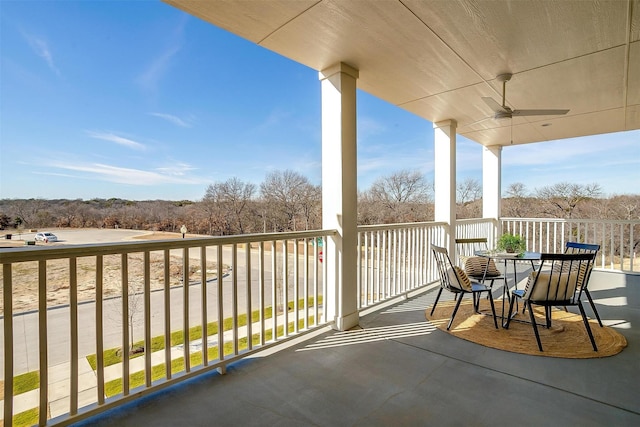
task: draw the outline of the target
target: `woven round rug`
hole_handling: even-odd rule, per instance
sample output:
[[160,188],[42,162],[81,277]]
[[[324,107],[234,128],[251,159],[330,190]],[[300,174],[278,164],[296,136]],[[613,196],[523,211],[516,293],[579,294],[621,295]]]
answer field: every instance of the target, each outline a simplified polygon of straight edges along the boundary
[[[589,321],[598,349],[597,353],[593,350],[584,324],[580,315],[552,308],[552,327],[548,328],[539,325],[544,323],[544,309],[536,306],[535,311],[540,337],[544,351],[539,351],[531,323],[514,322],[515,319],[530,321],[529,313],[522,314],[522,303],[519,312],[506,330],[501,327],[501,320],[498,316],[499,329],[495,329],[488,300],[482,298],[479,311],[488,314],[479,314],[474,312],[470,297],[462,302],[450,330],[446,329],[456,301],[439,301],[433,316],[430,315],[431,307],[426,310],[426,318],[439,329],[456,337],[488,347],[517,353],[540,356],[564,358],[596,358],[612,356],[622,351],[627,345],[626,338],[616,330],[606,326],[600,327],[597,321]],[[496,313],[500,316],[501,302],[495,301]]]

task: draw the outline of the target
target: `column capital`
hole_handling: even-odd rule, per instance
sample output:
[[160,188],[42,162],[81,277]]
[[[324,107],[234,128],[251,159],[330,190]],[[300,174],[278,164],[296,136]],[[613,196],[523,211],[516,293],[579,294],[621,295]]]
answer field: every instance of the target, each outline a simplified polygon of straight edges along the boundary
[[319,72],[319,80],[324,80],[329,78],[335,74],[340,73],[344,73],[351,76],[355,79],[359,79],[359,71],[345,63],[341,62],[336,64],[335,64],[324,69]]
[[449,120],[445,120],[433,123],[433,127],[434,129],[439,128],[453,128],[453,129],[457,128],[457,121],[454,119],[447,119]]
[[502,145],[491,145],[489,146],[484,146],[483,148],[484,150],[496,153],[500,153],[502,151],[503,147]]

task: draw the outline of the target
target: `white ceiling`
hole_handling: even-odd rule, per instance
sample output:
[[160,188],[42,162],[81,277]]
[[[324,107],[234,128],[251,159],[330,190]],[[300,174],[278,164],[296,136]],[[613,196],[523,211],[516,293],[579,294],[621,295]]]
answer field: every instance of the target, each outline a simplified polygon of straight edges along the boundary
[[[370,1],[356,0],[163,0],[170,4],[286,57],[319,71],[341,61],[359,70],[358,88],[432,122],[453,119],[458,122],[458,133],[483,145],[509,145],[640,129],[640,0],[465,0],[461,1],[387,0]],[[514,109],[571,109],[566,116],[536,116],[497,120],[480,97],[491,97],[501,104],[502,84],[495,79],[499,73],[513,73],[513,79],[507,84],[506,104]]]

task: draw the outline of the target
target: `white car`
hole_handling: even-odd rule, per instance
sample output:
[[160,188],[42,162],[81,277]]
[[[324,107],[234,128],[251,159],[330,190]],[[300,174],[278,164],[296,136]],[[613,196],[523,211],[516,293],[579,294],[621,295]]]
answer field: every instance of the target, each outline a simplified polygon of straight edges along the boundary
[[39,241],[41,241],[47,243],[53,242],[57,242],[58,240],[57,236],[50,232],[39,232],[35,235],[34,240]]

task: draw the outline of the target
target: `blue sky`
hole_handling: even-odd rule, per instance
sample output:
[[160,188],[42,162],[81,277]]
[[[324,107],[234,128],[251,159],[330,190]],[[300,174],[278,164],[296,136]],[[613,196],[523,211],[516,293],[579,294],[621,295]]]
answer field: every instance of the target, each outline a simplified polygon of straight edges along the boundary
[[[320,85],[317,72],[257,46],[158,1],[0,1],[0,198],[103,198],[200,200],[209,184],[235,177],[258,185],[270,171],[292,169],[321,185],[321,160]],[[606,195],[640,193],[640,130],[622,133],[505,148],[503,152],[503,189],[513,182],[524,183],[529,190],[557,183],[600,184]],[[433,124],[359,91],[358,96],[358,186],[366,190],[375,179],[405,169],[420,170],[430,182],[433,178]],[[459,137],[457,155],[458,180],[469,178],[481,180],[482,146]]]

